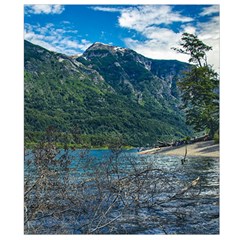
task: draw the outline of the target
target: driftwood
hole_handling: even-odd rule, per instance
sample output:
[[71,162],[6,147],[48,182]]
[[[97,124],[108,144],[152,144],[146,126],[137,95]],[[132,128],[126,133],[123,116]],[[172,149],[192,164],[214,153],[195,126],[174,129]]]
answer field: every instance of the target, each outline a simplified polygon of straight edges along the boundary
[[209,136],[208,135],[204,135],[204,136],[196,138],[190,140],[190,143],[201,142],[201,141],[205,141],[209,140]]
[[177,198],[185,193],[193,187],[195,187],[200,181],[200,177],[198,177],[194,180],[187,186],[174,195],[171,199],[176,198]]
[[[158,164],[142,157],[140,165],[139,158],[128,155],[120,157],[121,152],[116,150],[109,156],[104,157],[101,161],[98,161],[91,156],[88,151],[79,153],[79,155],[76,159],[72,159],[67,149],[61,152],[57,151],[54,144],[43,144],[33,151],[34,158],[25,160],[26,166],[30,165],[25,173],[24,212],[24,234],[78,234],[131,233],[128,227],[128,221],[135,227],[142,226],[145,230],[150,226],[153,228],[161,228],[166,235],[167,233],[165,220],[159,217],[159,211],[166,207],[163,205],[182,197],[190,189],[197,185],[199,177],[186,185],[181,179],[175,178],[175,174],[171,172],[170,177],[164,169],[159,168]],[[147,211],[147,215],[141,215],[143,211]],[[171,214],[178,214],[175,210]],[[187,149],[184,156],[187,157]],[[51,223],[46,227],[47,222]],[[74,166],[70,160],[74,161]],[[31,172],[32,167],[35,172]]]
[[172,143],[164,142],[158,141],[158,145],[157,143],[158,147],[165,147],[172,146]]
[[187,140],[186,139],[182,140],[178,140],[171,143],[167,142],[163,142],[159,141],[158,142],[157,146],[160,147],[176,146],[180,146],[185,144],[192,143],[200,142],[209,140],[209,136],[207,135],[202,136],[197,138],[194,138]]

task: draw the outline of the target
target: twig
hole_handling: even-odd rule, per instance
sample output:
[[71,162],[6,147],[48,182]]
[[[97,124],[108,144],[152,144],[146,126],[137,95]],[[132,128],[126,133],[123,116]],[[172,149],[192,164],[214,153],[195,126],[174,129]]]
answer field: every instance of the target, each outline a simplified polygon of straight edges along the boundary
[[89,232],[90,233],[92,233],[98,230],[99,229],[103,228],[109,225],[116,220],[122,216],[122,214],[119,215],[110,221],[106,223],[101,226],[97,226],[96,228]]

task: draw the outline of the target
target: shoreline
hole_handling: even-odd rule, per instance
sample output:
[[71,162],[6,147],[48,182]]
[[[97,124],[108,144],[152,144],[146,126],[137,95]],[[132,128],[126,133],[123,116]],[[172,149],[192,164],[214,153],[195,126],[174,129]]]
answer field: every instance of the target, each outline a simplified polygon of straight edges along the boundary
[[139,154],[159,154],[175,156],[184,156],[185,154],[186,148],[187,146],[187,156],[190,157],[206,157],[219,158],[219,144],[215,144],[213,140],[209,141],[198,142],[194,143],[185,145],[177,146],[163,147],[155,148],[139,152]]

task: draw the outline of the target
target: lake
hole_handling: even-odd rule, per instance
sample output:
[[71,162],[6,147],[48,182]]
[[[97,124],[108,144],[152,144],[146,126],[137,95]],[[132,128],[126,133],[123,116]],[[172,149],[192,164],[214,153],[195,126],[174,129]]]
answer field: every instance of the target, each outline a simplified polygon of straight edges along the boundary
[[[187,158],[185,165],[180,162],[182,157],[166,156],[160,154],[150,155],[138,155],[136,149],[132,149],[121,152],[112,152],[108,150],[93,150],[87,151],[81,150],[69,151],[67,156],[71,161],[69,168],[69,175],[68,180],[71,184],[72,190],[81,195],[85,202],[85,211],[92,210],[88,213],[83,212],[77,217],[71,213],[67,213],[61,219],[61,223],[72,222],[69,226],[72,234],[93,233],[141,234],[219,234],[219,159],[205,158]],[[31,167],[25,163],[25,177],[35,179],[36,164],[33,163]],[[45,229],[56,224],[60,224],[58,220],[47,217],[44,222]],[[75,191],[80,185],[84,180],[85,188]],[[40,224],[39,220],[32,220],[32,226]],[[196,185],[190,186],[195,179],[201,179]],[[74,202],[74,197],[69,186],[69,194]],[[60,159],[63,154],[63,150],[56,156]],[[24,160],[27,161],[33,158],[31,154]],[[79,201],[74,208],[76,211],[76,206],[83,207]],[[90,226],[89,218],[93,219]],[[94,204],[99,207],[93,207]]]

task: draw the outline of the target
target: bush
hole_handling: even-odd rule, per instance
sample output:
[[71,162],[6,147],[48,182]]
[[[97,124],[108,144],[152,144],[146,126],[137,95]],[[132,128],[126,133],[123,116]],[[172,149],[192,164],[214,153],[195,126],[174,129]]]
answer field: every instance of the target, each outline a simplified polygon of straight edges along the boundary
[[219,142],[219,131],[218,131],[216,132],[215,133],[213,138],[214,142],[214,143],[218,144]]

